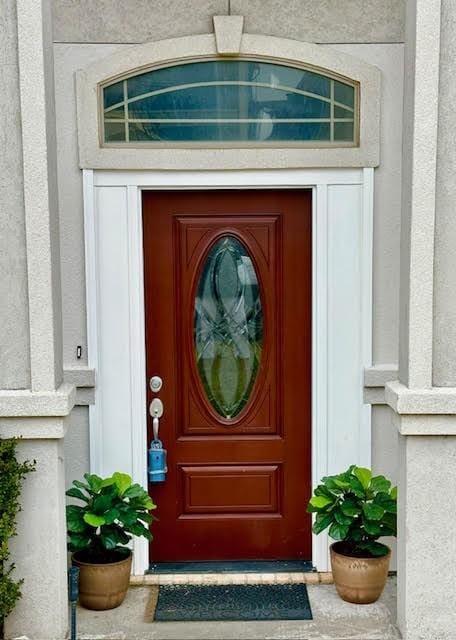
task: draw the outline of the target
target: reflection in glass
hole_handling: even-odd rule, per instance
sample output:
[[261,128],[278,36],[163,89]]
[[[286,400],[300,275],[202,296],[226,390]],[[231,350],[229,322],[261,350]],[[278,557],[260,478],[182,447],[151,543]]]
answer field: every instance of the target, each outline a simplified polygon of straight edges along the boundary
[[211,249],[204,263],[196,294],[194,324],[195,357],[200,377],[209,402],[222,417],[229,419],[239,414],[249,400],[257,374],[263,345],[263,313],[259,286],[255,268],[247,250],[236,237],[227,235],[219,239]]

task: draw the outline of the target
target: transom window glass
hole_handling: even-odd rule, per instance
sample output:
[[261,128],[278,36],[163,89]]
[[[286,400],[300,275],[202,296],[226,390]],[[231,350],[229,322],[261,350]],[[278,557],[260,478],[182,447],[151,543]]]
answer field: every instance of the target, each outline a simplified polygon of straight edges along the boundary
[[251,60],[212,60],[176,65],[139,74],[103,87],[104,143],[195,143],[200,142],[221,143],[253,142],[270,143],[291,142],[314,146],[354,146],[357,135],[357,83],[350,83],[305,69]]

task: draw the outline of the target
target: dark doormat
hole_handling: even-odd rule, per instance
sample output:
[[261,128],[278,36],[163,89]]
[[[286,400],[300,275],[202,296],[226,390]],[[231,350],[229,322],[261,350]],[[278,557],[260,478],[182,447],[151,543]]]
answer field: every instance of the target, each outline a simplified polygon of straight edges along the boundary
[[251,621],[264,620],[312,620],[312,614],[305,584],[285,584],[265,585],[160,585],[154,621],[229,621],[247,620]]

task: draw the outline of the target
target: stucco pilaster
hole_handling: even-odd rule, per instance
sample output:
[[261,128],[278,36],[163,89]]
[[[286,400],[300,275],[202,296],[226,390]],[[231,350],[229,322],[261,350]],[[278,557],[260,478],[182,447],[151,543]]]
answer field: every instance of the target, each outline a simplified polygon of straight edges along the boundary
[[27,302],[27,273],[23,192],[22,152],[17,44],[17,17],[15,0],[2,0],[0,17],[0,213],[0,388],[9,389],[27,388],[30,382],[29,328]]
[[[62,437],[51,439],[22,440],[18,444],[18,455],[21,459],[36,460],[36,470],[25,479],[21,495],[21,510],[17,519],[17,536],[12,539],[10,547],[12,557],[16,566],[14,577],[25,579],[21,588],[22,595],[11,615],[5,621],[5,638],[26,637],[35,640],[61,640],[67,637],[67,612],[68,608],[66,570],[67,565],[65,511],[63,445]],[[64,431],[64,419],[61,417],[59,430]],[[47,419],[41,419],[45,426]],[[19,424],[18,431],[22,431]]]
[[456,193],[456,149],[454,138],[456,94],[456,42],[454,35],[456,28],[456,3],[452,0],[442,0],[439,101],[437,172],[436,189],[435,250],[434,283],[434,303],[433,382],[434,386],[451,387],[456,386],[456,219],[455,213]]
[[53,65],[51,32],[52,26],[50,1],[46,0],[17,0],[18,52],[20,79],[19,85],[21,108],[23,158],[23,176],[28,279],[31,371],[31,391],[56,390],[63,380],[62,363],[60,262],[58,220],[57,183]]
[[433,266],[434,253],[433,248],[435,209],[435,187],[437,146],[440,20],[440,0],[407,0],[404,90],[403,169],[403,187],[401,236],[399,378],[408,387],[426,388],[432,386]]
[[454,514],[456,510],[456,436],[399,436],[398,551],[398,622],[404,640],[454,640],[454,619],[456,603],[456,590],[454,580],[456,552],[456,538],[450,533],[454,527]]
[[15,52],[19,66],[19,86],[21,135],[23,177],[16,185],[16,198],[23,203],[25,235],[21,240],[21,251],[27,255],[28,315],[25,309],[22,318],[28,318],[29,340],[24,340],[24,346],[30,345],[30,375],[25,389],[0,389],[0,437],[19,437],[18,454],[22,458],[36,461],[36,471],[28,476],[23,487],[17,534],[11,541],[11,558],[16,566],[15,574],[18,579],[23,578],[22,597],[5,623],[5,637],[27,637],[34,640],[63,640],[67,633],[67,581],[63,441],[67,416],[72,410],[76,397],[74,384],[63,383],[60,268],[52,40],[51,0],[17,0],[17,46]]
[[404,640],[452,640],[454,636],[456,545],[447,532],[452,530],[456,503],[456,325],[456,305],[453,301],[456,265],[456,225],[450,203],[455,201],[454,171],[456,167],[456,154],[452,148],[453,100],[456,95],[456,83],[453,79],[456,61],[456,48],[451,41],[456,21],[456,7],[453,0],[407,0],[406,49],[403,167],[404,171],[401,240],[401,299],[399,380],[385,384],[385,399],[393,411],[393,421],[399,433],[398,576],[398,621]]

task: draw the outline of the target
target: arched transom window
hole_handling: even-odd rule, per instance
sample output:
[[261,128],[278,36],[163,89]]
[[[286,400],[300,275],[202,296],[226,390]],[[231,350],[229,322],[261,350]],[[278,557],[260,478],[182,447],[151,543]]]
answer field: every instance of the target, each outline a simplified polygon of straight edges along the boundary
[[358,114],[359,90],[358,83],[312,70],[254,60],[210,60],[174,65],[131,76],[102,87],[103,115],[102,143],[106,145],[124,145],[201,143],[218,144],[260,143],[273,145],[281,143],[306,146],[356,146],[358,142],[359,119]]

